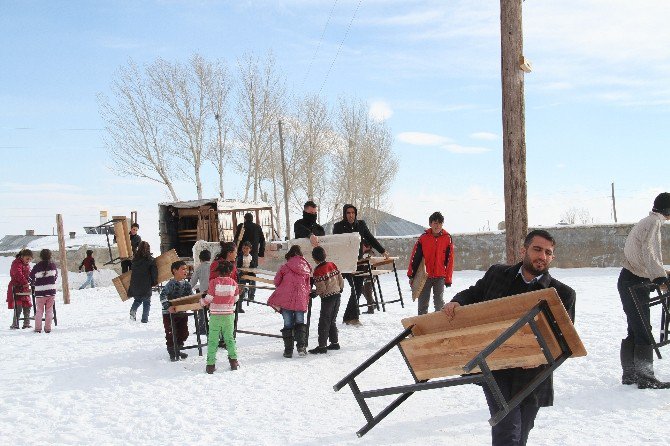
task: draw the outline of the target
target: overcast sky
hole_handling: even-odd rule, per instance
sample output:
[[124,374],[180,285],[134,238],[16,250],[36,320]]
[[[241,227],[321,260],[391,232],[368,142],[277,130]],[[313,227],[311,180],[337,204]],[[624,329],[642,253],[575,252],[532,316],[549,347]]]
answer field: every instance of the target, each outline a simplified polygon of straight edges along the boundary
[[[99,210],[122,215],[136,209],[147,233],[157,231],[157,203],[169,200],[164,187],[114,175],[103,142],[104,131],[95,95],[107,93],[119,67],[131,59],[142,65],[158,57],[185,62],[195,51],[209,59],[221,58],[232,64],[244,53],[273,51],[293,93],[320,93],[333,107],[341,94],[366,100],[376,118],[388,120],[400,169],[389,195],[390,212],[425,226],[428,214],[441,209],[447,230],[458,232],[494,229],[504,216],[501,127],[499,2],[488,0],[430,0],[104,1],[1,1],[0,6],[0,149],[4,158],[0,170],[0,234],[22,234],[26,228],[51,234],[56,212],[64,215],[66,231],[82,231],[82,226],[97,224]],[[633,222],[647,214],[656,193],[670,189],[668,177],[670,129],[670,2],[663,0],[529,0],[524,2],[524,52],[535,68],[525,78],[529,224],[553,226],[570,206],[587,210],[596,223],[612,222],[611,183],[615,183],[618,221]],[[228,197],[240,197],[243,183],[238,176],[229,174],[225,184]],[[205,196],[216,197],[218,183],[211,168],[205,173]],[[193,185],[177,184],[181,199],[196,198]]]

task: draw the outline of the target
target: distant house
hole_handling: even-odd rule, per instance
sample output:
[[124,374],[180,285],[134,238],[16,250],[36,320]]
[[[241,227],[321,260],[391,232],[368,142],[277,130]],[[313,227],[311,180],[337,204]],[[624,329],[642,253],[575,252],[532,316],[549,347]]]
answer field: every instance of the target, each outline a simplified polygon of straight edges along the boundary
[[[426,227],[420,225],[390,214],[380,210],[374,210],[372,218],[359,214],[358,219],[365,220],[373,235],[378,236],[398,237],[407,236],[414,236],[422,234],[425,231]],[[341,216],[333,221],[326,223],[324,227],[326,234],[331,234],[334,222],[341,220]]]

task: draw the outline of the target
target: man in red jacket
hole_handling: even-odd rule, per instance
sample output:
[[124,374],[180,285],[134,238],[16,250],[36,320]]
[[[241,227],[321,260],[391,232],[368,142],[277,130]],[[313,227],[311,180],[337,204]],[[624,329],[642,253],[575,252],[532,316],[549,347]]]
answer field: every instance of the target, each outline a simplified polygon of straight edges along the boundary
[[440,212],[434,212],[429,218],[430,228],[420,236],[414,247],[410,260],[407,274],[411,286],[422,259],[424,260],[427,278],[426,282],[418,298],[418,315],[427,314],[429,305],[431,288],[433,291],[434,305],[435,311],[440,311],[444,305],[443,297],[445,286],[450,287],[452,282],[453,262],[453,244],[451,236],[443,227],[444,217]]

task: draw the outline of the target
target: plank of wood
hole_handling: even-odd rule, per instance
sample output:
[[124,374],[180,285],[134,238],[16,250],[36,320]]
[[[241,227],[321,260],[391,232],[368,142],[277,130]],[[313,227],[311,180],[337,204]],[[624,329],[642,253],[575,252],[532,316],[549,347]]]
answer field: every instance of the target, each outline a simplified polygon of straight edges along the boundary
[[178,305],[173,305],[174,309],[175,307],[175,312],[179,313],[180,312],[190,311],[197,310],[204,308],[200,305],[199,301],[198,303],[194,303]]
[[427,280],[427,276],[426,271],[424,259],[422,259],[418,267],[413,280],[411,290],[412,288],[412,300],[415,301],[419,296],[424,287]]
[[[429,379],[444,376],[456,375],[464,373],[463,366],[473,358],[517,320],[507,320],[444,332],[440,332],[406,339],[401,344],[409,363],[418,379]],[[547,363],[533,332],[530,327],[526,325],[491,354],[487,359],[488,366],[493,370],[515,367],[535,367]],[[555,359],[560,353],[560,347],[553,337],[546,338]],[[543,319],[543,315],[538,318]]]
[[243,275],[239,279],[246,280],[254,281],[256,282],[269,284],[274,286],[274,280],[272,280],[257,276]]
[[122,219],[123,228],[123,232],[125,240],[126,247],[128,254],[128,258],[132,258],[133,254],[132,245],[130,237],[130,232],[129,223],[127,218]]
[[[172,278],[171,264],[179,259],[178,255],[174,249],[173,249],[162,254],[155,259],[158,271],[158,284]],[[129,298],[127,294],[128,288],[130,284],[131,270],[112,279],[112,281],[122,301],[126,301]]]
[[200,298],[202,297],[202,293],[197,293],[195,294],[181,297],[173,299],[169,301],[172,307],[173,306],[182,305],[194,303],[199,302]]
[[[318,237],[319,242],[319,246],[323,247],[327,255],[327,260],[336,264],[340,272],[345,273],[354,273],[357,269],[358,252],[360,245],[360,235],[356,233],[327,235]],[[313,248],[309,238],[303,238],[301,239],[292,239],[287,242],[282,242],[280,255],[284,255],[292,245],[299,245],[305,258],[313,268],[317,265],[312,258],[311,253]]]
[[114,220],[114,230],[119,256],[120,258],[125,259],[130,256],[128,247],[126,244],[126,239],[124,233],[123,224],[121,220]]
[[[546,300],[569,346],[573,353],[573,357],[586,356],[586,351],[555,289],[550,288],[465,306],[456,307],[454,318],[450,320],[443,312],[436,312],[425,315],[406,318],[401,321],[405,328],[414,325],[412,331],[415,336],[421,336],[429,334],[460,329],[485,324],[508,320],[517,320],[526,313],[541,300]],[[548,336],[549,326],[545,322],[539,324],[541,331]]]
[[255,274],[268,275],[273,277],[277,274],[276,273],[275,271],[266,270],[257,268],[245,268],[242,267],[238,268],[239,271],[251,273]]

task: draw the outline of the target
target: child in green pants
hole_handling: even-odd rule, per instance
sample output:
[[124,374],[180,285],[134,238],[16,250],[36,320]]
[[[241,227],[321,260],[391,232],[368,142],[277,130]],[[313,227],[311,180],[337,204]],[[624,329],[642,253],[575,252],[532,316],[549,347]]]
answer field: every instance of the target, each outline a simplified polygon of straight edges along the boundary
[[239,289],[235,280],[230,277],[233,270],[233,262],[225,261],[220,261],[217,269],[219,276],[210,280],[207,295],[201,299],[201,305],[209,306],[211,315],[209,325],[206,373],[211,374],[216,370],[215,365],[220,336],[222,335],[227,347],[229,362],[231,370],[237,370],[239,366],[235,340],[233,336],[235,312],[235,305],[239,298]]

